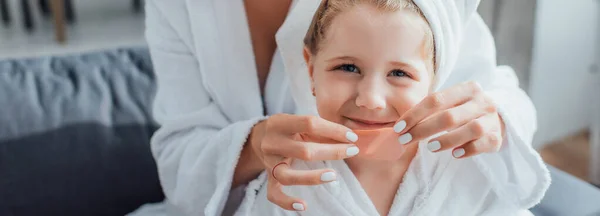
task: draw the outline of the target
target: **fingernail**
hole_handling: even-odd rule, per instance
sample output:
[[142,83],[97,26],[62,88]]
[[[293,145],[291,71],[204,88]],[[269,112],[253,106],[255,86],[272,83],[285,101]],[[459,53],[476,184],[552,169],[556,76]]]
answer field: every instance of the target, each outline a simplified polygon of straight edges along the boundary
[[457,148],[459,149],[455,149],[453,152],[453,156],[456,158],[457,158],[461,157],[465,155],[465,150],[462,148]]
[[427,147],[431,152],[436,151],[440,149],[441,147],[441,143],[438,141],[434,141],[429,143],[428,142]]
[[404,130],[407,124],[405,124],[407,123],[403,120],[399,122],[394,125],[393,128],[396,133],[400,133],[403,129]]
[[346,153],[347,156],[350,157],[357,155],[359,152],[359,148],[355,146],[347,148]]
[[322,174],[320,179],[322,180],[320,181],[327,182],[334,181],[336,178],[336,174],[333,172],[326,172]]
[[304,205],[300,203],[293,203],[293,209],[295,209],[297,211],[304,211]]
[[402,135],[398,138],[398,140],[402,145],[404,145],[408,143],[412,140],[412,135],[410,133],[407,133]]
[[349,141],[354,142],[356,142],[358,139],[358,135],[356,133],[352,132],[350,132],[350,131],[346,133],[346,137]]

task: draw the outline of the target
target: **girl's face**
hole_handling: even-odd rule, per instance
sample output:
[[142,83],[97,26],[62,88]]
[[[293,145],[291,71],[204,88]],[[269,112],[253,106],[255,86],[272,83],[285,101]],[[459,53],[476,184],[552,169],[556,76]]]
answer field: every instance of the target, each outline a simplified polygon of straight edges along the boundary
[[329,27],[316,55],[312,55],[305,48],[305,54],[316,98],[319,115],[325,119],[342,124],[352,129],[371,129],[385,127],[392,127],[402,114],[422,100],[428,94],[432,79],[432,73],[431,60],[424,46],[425,41],[425,32],[422,25],[427,25],[425,21],[417,15],[407,11],[389,12],[383,12],[370,5],[359,5],[337,15]]

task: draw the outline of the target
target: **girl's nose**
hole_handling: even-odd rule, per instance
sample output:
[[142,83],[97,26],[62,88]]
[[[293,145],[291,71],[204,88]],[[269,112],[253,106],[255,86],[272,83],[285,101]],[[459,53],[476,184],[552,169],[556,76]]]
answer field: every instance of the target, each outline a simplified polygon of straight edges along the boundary
[[380,83],[376,80],[370,80],[366,79],[361,80],[358,86],[358,95],[356,99],[356,106],[361,107],[368,109],[376,110],[377,109],[386,109],[386,99],[385,95],[384,83]]

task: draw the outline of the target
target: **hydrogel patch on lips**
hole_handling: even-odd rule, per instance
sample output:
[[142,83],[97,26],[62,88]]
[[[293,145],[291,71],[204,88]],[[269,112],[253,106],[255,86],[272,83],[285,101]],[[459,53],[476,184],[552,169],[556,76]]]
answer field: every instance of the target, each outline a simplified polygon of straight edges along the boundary
[[391,128],[384,128],[364,130],[352,130],[359,136],[358,141],[354,144],[356,144],[360,151],[358,156],[368,158],[382,160],[398,160],[402,155],[405,151],[405,146],[399,144],[397,140],[398,138],[398,134],[394,132],[394,129],[390,127]]

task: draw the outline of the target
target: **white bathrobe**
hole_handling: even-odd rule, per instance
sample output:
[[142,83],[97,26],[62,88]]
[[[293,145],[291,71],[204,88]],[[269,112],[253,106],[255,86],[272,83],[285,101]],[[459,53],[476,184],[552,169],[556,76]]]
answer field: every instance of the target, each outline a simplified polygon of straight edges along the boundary
[[[242,148],[253,125],[267,115],[284,112],[305,114],[310,111],[296,105],[295,100],[302,100],[302,92],[289,90],[298,88],[289,80],[297,80],[287,75],[302,62],[298,48],[303,41],[298,41],[290,33],[305,31],[306,25],[302,14],[311,14],[319,3],[315,0],[294,1],[290,14],[277,35],[279,49],[275,53],[266,85],[263,105],[257,79],[252,47],[242,0],[148,0],[146,4],[146,35],[153,61],[158,83],[158,91],[155,99],[154,116],[161,127],[152,138],[151,144],[163,189],[167,199],[161,212],[170,215],[229,215],[235,212],[247,216],[251,211],[270,212],[287,213],[267,206],[274,204],[261,202],[265,195],[260,186],[264,183],[264,174],[249,185],[230,189],[234,170]],[[549,183],[549,177],[539,157],[530,145],[536,126],[535,111],[528,96],[520,89],[514,72],[509,67],[496,67],[494,41],[479,15],[467,16],[475,9],[466,2],[456,1],[456,10],[469,10],[447,16],[454,18],[453,29],[457,24],[464,29],[448,38],[459,37],[453,45],[441,50],[440,54],[452,72],[452,76],[444,75],[436,85],[438,90],[468,80],[477,80],[495,101],[506,126],[507,136],[501,152],[450,163],[445,167],[421,165],[416,158],[406,176],[405,186],[413,182],[420,187],[408,187],[400,193],[402,199],[411,199],[415,202],[396,203],[391,212],[398,215],[413,213],[451,215],[444,212],[465,212],[467,202],[476,207],[466,213],[476,213],[493,201],[507,207],[507,211],[530,208],[540,201]],[[332,205],[333,214],[342,213],[340,206],[370,215],[376,212],[341,160],[316,165],[335,167],[344,177],[336,184],[326,184],[307,191],[319,192],[319,196],[299,196],[307,200],[310,209],[320,209],[313,197],[329,196],[340,200]],[[449,154],[441,153],[429,156],[421,152],[424,163],[446,160]],[[431,15],[446,11],[438,5],[424,0],[420,4],[434,4],[424,12]],[[441,28],[447,20],[438,19],[438,24],[432,24],[434,32],[447,31]],[[153,208],[143,208],[133,214],[144,215]],[[471,196],[465,189],[484,190]],[[475,167],[477,172],[456,167]],[[247,189],[259,189],[258,194],[251,190],[244,194]],[[455,1],[439,0],[453,5]]]

